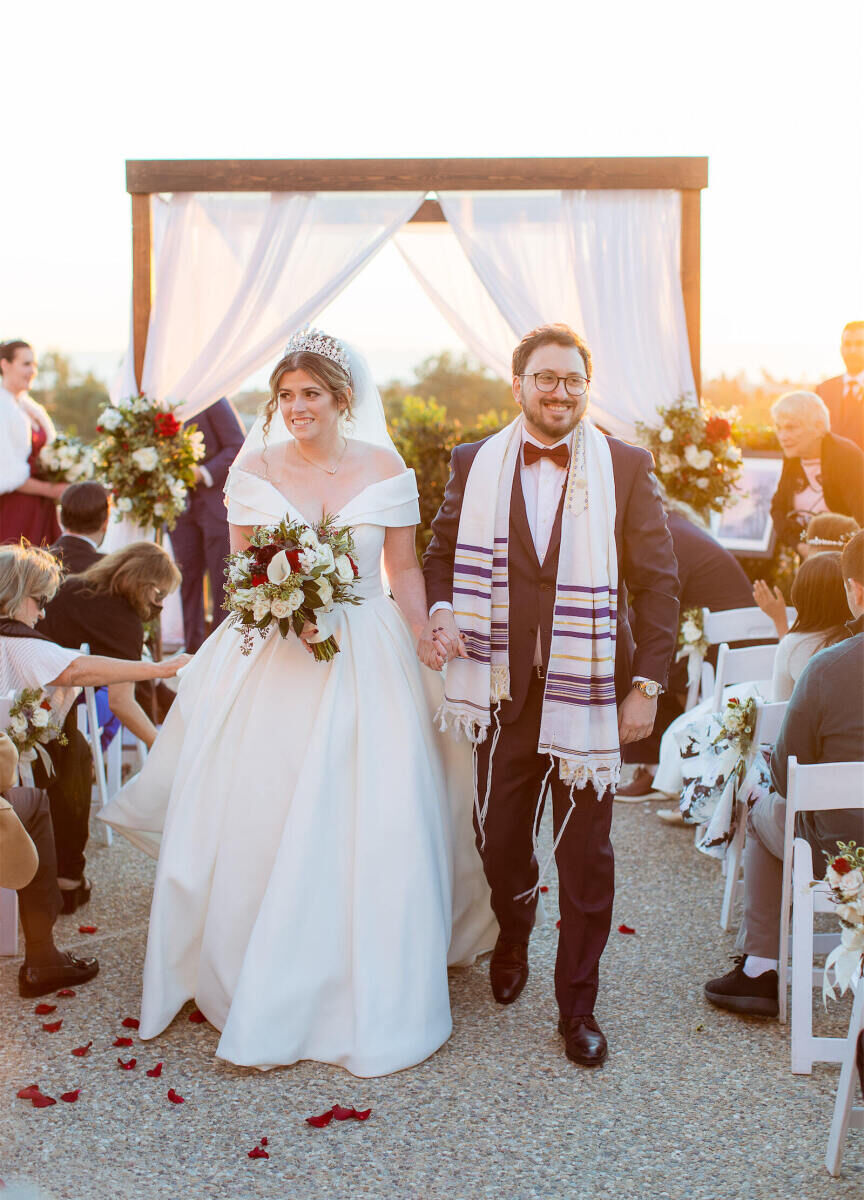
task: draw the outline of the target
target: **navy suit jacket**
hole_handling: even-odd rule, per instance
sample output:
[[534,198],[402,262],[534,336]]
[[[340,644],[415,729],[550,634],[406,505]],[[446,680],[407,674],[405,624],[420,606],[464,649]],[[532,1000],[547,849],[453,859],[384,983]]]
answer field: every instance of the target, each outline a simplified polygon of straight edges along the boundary
[[709,533],[696,525],[676,510],[668,510],[667,518],[677,562],[680,588],[679,598],[682,611],[692,608],[706,607],[715,612],[754,605],[752,585],[737,559]]
[[819,385],[815,390],[823,400],[829,411],[831,422],[831,434],[853,441],[860,449],[864,450],[864,400],[851,401],[845,393],[844,374],[830,378]]
[[[616,693],[620,701],[630,691],[634,674],[665,684],[678,635],[678,580],[671,538],[653,472],[653,461],[648,451],[608,436],[612,460],[616,499],[615,536],[619,568],[619,594],[615,673]],[[517,719],[529,685],[539,627],[543,662],[548,662],[560,541],[563,494],[543,564],[538,561],[528,523],[518,468],[514,474],[509,553],[511,703],[502,704],[501,719],[505,724]],[[432,535],[423,563],[429,607],[439,601],[452,602],[453,566],[463,496],[470,467],[483,441],[457,446],[451,455],[451,469],[443,503],[432,524]]]
[[227,522],[223,491],[228,472],[245,439],[245,430],[238,414],[228,399],[223,397],[196,416],[189,424],[195,425],[204,436],[205,456],[201,463],[213,478],[213,487],[208,487],[203,481],[191,491],[186,510],[179,519],[190,519],[198,523],[205,521]]

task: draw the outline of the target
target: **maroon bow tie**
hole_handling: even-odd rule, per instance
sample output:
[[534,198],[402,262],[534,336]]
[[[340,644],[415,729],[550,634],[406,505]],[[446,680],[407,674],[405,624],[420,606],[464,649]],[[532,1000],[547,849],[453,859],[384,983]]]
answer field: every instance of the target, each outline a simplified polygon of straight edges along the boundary
[[541,447],[527,440],[523,445],[523,456],[525,465],[528,466],[544,458],[549,458],[564,470],[568,468],[570,457],[570,450],[565,442],[555,447]]

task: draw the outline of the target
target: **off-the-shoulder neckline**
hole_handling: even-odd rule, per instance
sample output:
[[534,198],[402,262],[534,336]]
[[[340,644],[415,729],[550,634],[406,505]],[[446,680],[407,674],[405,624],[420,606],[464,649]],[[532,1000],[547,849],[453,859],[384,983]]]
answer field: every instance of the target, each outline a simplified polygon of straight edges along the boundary
[[[353,496],[338,510],[330,515],[334,517],[341,517],[361,497],[374,488],[402,479],[406,476],[415,474],[413,468],[407,468],[398,474],[374,481],[363,488]],[[262,483],[277,493],[281,500],[291,508],[299,519],[310,525],[314,525],[319,518],[311,519],[304,515],[294,502],[273,483],[254,472],[248,471],[240,466],[239,470]]]

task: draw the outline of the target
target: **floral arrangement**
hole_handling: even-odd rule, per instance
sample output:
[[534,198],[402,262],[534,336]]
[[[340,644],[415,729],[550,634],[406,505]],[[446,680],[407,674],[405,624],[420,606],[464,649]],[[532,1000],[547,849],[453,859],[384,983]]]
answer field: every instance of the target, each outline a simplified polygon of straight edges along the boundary
[[702,608],[692,607],[683,612],[679,626],[676,661],[686,660],[688,667],[688,689],[700,675],[703,661],[709,645],[704,632],[704,614]]
[[54,441],[44,446],[38,455],[38,475],[40,479],[55,482],[75,483],[84,480],[92,479],[94,472],[94,456],[93,447],[79,439],[59,432]]
[[832,968],[841,995],[850,987],[854,989],[864,973],[864,846],[857,846],[855,842],[838,843],[839,855],[829,859],[826,875],[841,927],[841,944],[831,952],[826,960],[823,981],[823,996],[826,1002],[829,995],[834,998],[834,988],[828,981],[828,973]]
[[719,732],[715,741],[724,740],[736,749],[742,759],[748,753],[755,729],[756,711],[756,700],[752,696],[742,701],[735,697],[730,697],[724,708]]
[[38,754],[50,775],[52,769],[51,762],[42,746],[55,739],[63,746],[68,742],[60,726],[53,717],[51,705],[43,688],[26,688],[17,693],[9,711],[9,724],[5,731],[17,748],[20,761],[27,763],[34,761]]
[[159,404],[143,396],[136,396],[102,408],[97,426],[98,440],[94,449],[95,466],[115,495],[115,508],[119,518],[129,516],[141,526],[159,528],[164,524],[171,530],[185,506],[188,488],[195,483],[195,465],[205,454],[203,435],[192,426],[184,426],[174,414],[173,407]]
[[703,402],[698,405],[682,396],[673,404],[656,410],[661,423],[657,428],[637,421],[636,437],[654,456],[656,473],[669,497],[687,504],[703,517],[712,511],[721,512],[729,502],[741,472],[742,453],[733,441],[733,424],[729,418],[713,411]]
[[326,616],[336,604],[358,604],[363,602],[351,592],[358,574],[352,532],[349,527],[336,528],[330,515],[314,526],[286,517],[278,525],[255,527],[248,548],[228,556],[225,608],[231,615],[231,621],[243,630],[242,654],[251,653],[253,630],[266,637],[272,624],[276,624],[283,639],[292,630],[298,637],[307,622],[318,626],[317,640],[308,639],[316,661],[329,661],[340,651],[336,639],[328,633]]

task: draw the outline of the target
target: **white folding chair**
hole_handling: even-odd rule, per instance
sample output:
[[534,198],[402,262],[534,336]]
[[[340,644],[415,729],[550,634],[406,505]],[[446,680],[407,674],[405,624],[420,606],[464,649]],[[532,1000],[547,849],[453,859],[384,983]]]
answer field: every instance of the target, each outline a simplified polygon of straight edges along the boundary
[[[109,799],[109,790],[106,775],[105,761],[101,743],[102,730],[98,718],[94,687],[86,684],[83,688],[85,704],[79,707],[78,714],[79,728],[89,740],[94,769],[96,791],[100,809],[105,807]],[[109,846],[113,843],[113,832],[109,826],[104,825],[105,844]],[[83,643],[80,647],[82,654],[90,654],[90,649],[88,643]]]
[[864,982],[859,982],[855,996],[848,1034],[844,1042],[841,1071],[825,1159],[826,1168],[831,1176],[838,1176],[841,1168],[845,1141],[849,1128],[864,1129],[864,1106],[853,1105],[856,1080],[856,1049],[858,1040],[864,1031]]
[[[771,640],[776,642],[777,635],[773,620],[755,606],[714,612],[707,608],[703,608],[703,632],[708,645],[720,645],[724,643]],[[703,663],[699,692],[703,701],[713,695],[715,680],[715,669],[708,663]],[[795,608],[787,607],[787,620],[790,628],[797,614]],[[694,693],[693,704],[699,697]]]
[[[725,886],[721,910],[720,925],[723,930],[728,930],[733,915],[739,889],[741,868],[745,839],[748,808],[745,802],[738,802],[735,833],[726,853],[725,864]],[[756,720],[752,745],[756,748],[756,754],[760,753],[762,747],[774,746],[789,702],[774,703],[757,701],[756,710]]]
[[786,1023],[790,940],[790,903],[793,897],[793,867],[795,871],[794,900],[796,909],[792,940],[792,1072],[810,1074],[815,1061],[839,1062],[842,1058],[842,1039],[812,1037],[812,988],[821,984],[823,969],[813,967],[814,954],[827,952],[838,942],[839,932],[813,935],[813,915],[815,911],[835,913],[825,883],[814,885],[812,853],[808,841],[794,838],[795,821],[797,813],[843,809],[864,812],[864,762],[852,762],[799,765],[795,756],[789,756],[788,768],[779,947],[778,1019]]
[[744,683],[755,683],[766,700],[770,700],[773,671],[778,644],[730,649],[729,644],[724,643],[719,646],[712,699],[712,711],[718,712],[723,709],[725,688],[732,685]]

